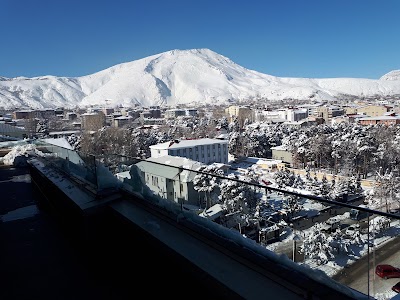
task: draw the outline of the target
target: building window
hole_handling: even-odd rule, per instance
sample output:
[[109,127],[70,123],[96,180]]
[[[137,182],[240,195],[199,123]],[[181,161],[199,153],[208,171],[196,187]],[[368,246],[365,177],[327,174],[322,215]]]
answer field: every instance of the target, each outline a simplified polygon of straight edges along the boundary
[[158,177],[154,176],[152,176],[152,185],[154,186],[158,186]]

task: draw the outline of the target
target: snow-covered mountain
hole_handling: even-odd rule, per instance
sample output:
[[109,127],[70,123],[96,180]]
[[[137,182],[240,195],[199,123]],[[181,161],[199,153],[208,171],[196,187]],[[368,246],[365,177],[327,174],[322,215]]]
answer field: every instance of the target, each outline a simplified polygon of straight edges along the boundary
[[392,71],[377,80],[353,78],[314,79],[308,78],[285,78],[272,76],[244,68],[225,57],[208,49],[193,49],[191,50],[173,50],[134,61],[117,65],[96,73],[87,76],[70,78],[64,77],[46,76],[30,78],[22,77],[10,78],[0,77],[0,107],[7,109],[12,109],[24,107],[39,108],[69,107],[95,105],[126,106],[137,104],[144,106],[168,104],[225,103],[229,100],[261,99],[259,101],[278,100],[291,98],[295,99],[306,100],[311,98],[331,100],[344,94],[359,96],[386,95],[400,94],[400,70]]

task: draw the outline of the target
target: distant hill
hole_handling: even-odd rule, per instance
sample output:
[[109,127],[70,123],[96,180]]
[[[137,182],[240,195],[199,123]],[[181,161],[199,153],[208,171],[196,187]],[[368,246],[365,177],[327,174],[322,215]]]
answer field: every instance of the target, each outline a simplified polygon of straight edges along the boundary
[[286,78],[272,76],[244,68],[225,57],[208,49],[194,49],[190,50],[173,50],[130,62],[120,64],[90,75],[81,77],[66,77],[44,76],[31,78],[21,77],[12,78],[0,77],[0,107],[11,109],[26,107],[39,108],[69,107],[95,105],[126,106],[137,104],[144,106],[168,104],[168,105],[205,103],[214,104],[222,104],[232,100],[260,99],[259,101],[294,99],[304,100],[311,99],[332,100],[344,94],[358,96],[380,95],[384,96],[400,94],[400,70],[392,71],[376,80],[369,79],[349,78],[316,79],[308,78]]

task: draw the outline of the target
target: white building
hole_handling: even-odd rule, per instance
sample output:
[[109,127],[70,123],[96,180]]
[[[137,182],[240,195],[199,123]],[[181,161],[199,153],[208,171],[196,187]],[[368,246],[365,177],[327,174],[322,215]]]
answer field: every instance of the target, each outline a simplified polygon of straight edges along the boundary
[[228,141],[226,140],[203,138],[204,139],[184,140],[177,140],[154,145],[150,146],[151,157],[156,158],[167,155],[175,156],[184,157],[206,164],[210,164],[215,162],[219,163],[228,164]]

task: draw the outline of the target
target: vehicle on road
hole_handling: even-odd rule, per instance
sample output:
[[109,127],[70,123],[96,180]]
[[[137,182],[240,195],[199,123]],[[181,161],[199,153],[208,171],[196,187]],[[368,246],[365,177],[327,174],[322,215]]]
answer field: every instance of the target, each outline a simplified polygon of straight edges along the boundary
[[338,228],[340,231],[341,227],[341,221],[334,218],[330,218],[332,219],[328,219],[326,222],[322,223],[321,227],[321,231],[328,233],[331,233],[337,230]]
[[400,293],[400,282],[397,282],[392,288],[392,290],[398,293]]
[[[365,211],[363,211],[356,209],[351,209],[350,212],[350,219],[359,221],[368,217],[368,215],[372,216],[372,214]],[[360,205],[359,207],[369,208],[366,205]]]
[[353,224],[348,227],[347,228],[345,232],[346,235],[348,236],[352,236],[356,233],[355,232],[360,230],[360,225],[358,224]]
[[380,277],[384,279],[393,278],[400,278],[400,268],[395,267],[391,265],[385,264],[380,265],[376,266],[375,273]]

